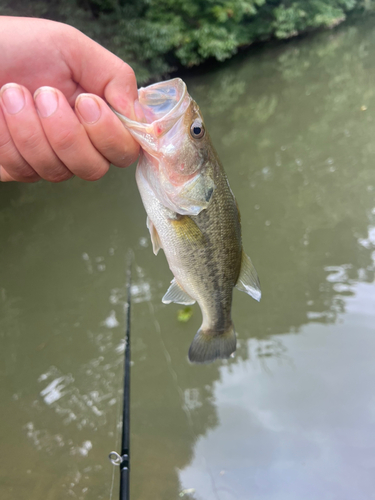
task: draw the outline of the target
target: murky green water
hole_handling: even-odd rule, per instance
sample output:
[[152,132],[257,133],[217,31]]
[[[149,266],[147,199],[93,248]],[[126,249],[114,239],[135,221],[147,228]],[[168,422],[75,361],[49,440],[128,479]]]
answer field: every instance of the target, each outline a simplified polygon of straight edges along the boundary
[[0,404],[0,499],[117,499],[117,475],[106,456],[113,449],[120,451],[118,422],[121,410],[124,317],[123,306],[127,249],[135,251],[132,332],[132,455],[131,492],[133,500],[175,500],[179,498],[209,500],[354,500],[374,499],[375,471],[375,48],[374,19],[365,24],[349,26],[274,48],[266,47],[209,74],[187,79],[190,91],[203,109],[209,131],[224,163],[242,213],[244,244],[260,274],[263,296],[260,305],[244,294],[236,293],[233,315],[240,344],[235,359],[206,366],[191,366],[187,360],[187,350],[201,320],[198,306],[187,324],[177,322],[178,306],[160,304],[171,277],[163,254],[154,258],[145,224],[145,214],[134,182],[134,169],[115,170],[94,185],[76,179],[62,185],[0,185]]

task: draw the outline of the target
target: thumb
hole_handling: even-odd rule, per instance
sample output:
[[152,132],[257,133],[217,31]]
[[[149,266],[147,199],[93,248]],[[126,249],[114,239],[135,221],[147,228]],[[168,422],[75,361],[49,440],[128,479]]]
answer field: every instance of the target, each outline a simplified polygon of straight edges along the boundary
[[132,68],[118,57],[76,29],[73,28],[67,44],[65,39],[65,44],[66,62],[70,68],[72,73],[72,79],[80,85],[86,92],[95,94],[103,98],[115,109],[129,118],[135,118],[134,109],[134,101],[138,98],[136,77]]

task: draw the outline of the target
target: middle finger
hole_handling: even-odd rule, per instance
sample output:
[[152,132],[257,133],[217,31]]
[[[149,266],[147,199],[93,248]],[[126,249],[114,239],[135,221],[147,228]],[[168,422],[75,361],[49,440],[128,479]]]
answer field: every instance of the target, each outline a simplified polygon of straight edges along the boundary
[[79,121],[75,113],[68,103],[65,97],[59,90],[49,87],[41,87],[35,92],[34,97],[44,131],[53,150],[63,163],[77,176],[87,180],[96,180],[103,176],[107,171],[109,167],[109,163],[95,148],[91,142],[83,126]]

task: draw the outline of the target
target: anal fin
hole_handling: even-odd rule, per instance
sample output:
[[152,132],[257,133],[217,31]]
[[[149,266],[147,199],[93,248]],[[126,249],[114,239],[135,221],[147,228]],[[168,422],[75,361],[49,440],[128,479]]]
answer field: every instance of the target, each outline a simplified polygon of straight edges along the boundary
[[171,281],[171,284],[166,293],[162,299],[163,304],[168,304],[172,302],[179,304],[186,305],[191,305],[195,303],[195,300],[187,294],[177,282],[175,278]]
[[255,300],[260,301],[261,296],[261,292],[259,279],[256,271],[250,259],[243,250],[242,255],[241,268],[240,275],[237,282],[236,287],[237,289],[246,293],[255,299]]
[[147,217],[146,225],[149,230],[153,248],[153,252],[156,256],[162,247],[160,239],[157,231],[154,225],[151,220]]

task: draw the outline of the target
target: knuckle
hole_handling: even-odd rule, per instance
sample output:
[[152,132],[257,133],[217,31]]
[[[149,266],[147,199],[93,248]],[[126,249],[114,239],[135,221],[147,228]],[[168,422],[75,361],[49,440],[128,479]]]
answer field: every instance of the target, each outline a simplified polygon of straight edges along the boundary
[[36,174],[32,169],[25,161],[15,148],[11,140],[7,141],[7,142],[0,146],[0,163],[6,168],[16,172],[18,176],[27,179],[34,177]]
[[53,168],[49,167],[49,169],[46,169],[42,175],[41,173],[41,175],[43,179],[53,183],[58,183],[63,182],[70,179],[73,175],[69,170],[60,168]]
[[123,152],[123,154],[117,156],[116,160],[114,162],[115,165],[119,167],[127,167],[134,163],[137,160],[139,152],[131,151],[127,151],[129,150]]
[[23,148],[30,151],[37,150],[39,149],[42,142],[43,138],[40,134],[39,130],[32,130],[28,129],[28,128],[24,130],[21,126],[20,131],[19,140],[22,145]]
[[138,143],[137,143],[133,140],[132,140],[126,144],[126,148],[124,149],[123,162],[125,166],[129,166],[130,165],[136,161],[140,153],[140,148]]
[[136,77],[135,72],[132,67],[127,64],[126,65],[126,71],[128,78],[134,81],[136,81]]
[[[137,158],[139,154],[139,146],[128,134],[120,123],[121,128],[120,131],[117,129],[108,127],[105,134],[103,134],[96,138],[97,140],[93,142],[100,153],[112,163],[120,167],[126,167],[133,163]],[[108,132],[113,129],[113,133]]]
[[64,129],[66,130],[62,130],[57,133],[53,140],[53,147],[60,151],[66,151],[72,148],[76,142],[77,135],[75,131],[71,129]]
[[21,178],[21,182],[35,182],[35,181],[40,179],[39,175],[28,165],[24,163],[19,162],[18,164],[12,164],[13,171],[17,172],[17,176]]
[[134,163],[138,159],[139,153],[139,149],[137,150],[132,152],[128,157],[128,161],[126,166],[129,166]]
[[135,82],[136,78],[135,72],[132,67],[123,60],[121,58],[117,58],[117,61],[116,70],[124,75],[129,79],[134,79]]
[[40,178],[38,174],[22,159],[19,160],[6,162],[2,162],[2,164],[7,171],[10,172],[11,176],[15,178],[16,181],[22,182],[29,183],[38,181]]
[[50,182],[54,183],[58,183],[66,181],[72,178],[74,174],[70,173],[65,173],[67,174],[62,174],[49,179],[45,179],[48,180]]
[[106,156],[108,153],[112,153],[118,152],[119,148],[119,143],[117,138],[113,135],[109,134],[102,138],[104,139],[99,138],[99,143],[97,147],[98,147],[99,151],[104,151]]
[[8,134],[0,134],[0,155],[2,155],[9,154],[12,149],[14,149],[13,141],[12,140]]
[[103,157],[103,161],[98,164],[90,169],[85,175],[84,179],[88,181],[94,181],[98,180],[104,176],[107,172],[109,168],[109,162],[107,162]]
[[35,182],[41,178],[24,159],[20,154],[14,144],[10,136],[6,134],[0,134],[0,163],[6,170],[11,172],[12,176],[16,177],[19,182]]
[[34,176],[30,176],[26,178],[25,178],[19,182],[30,183],[35,183],[41,180],[40,176],[39,176],[36,174],[32,175]]

